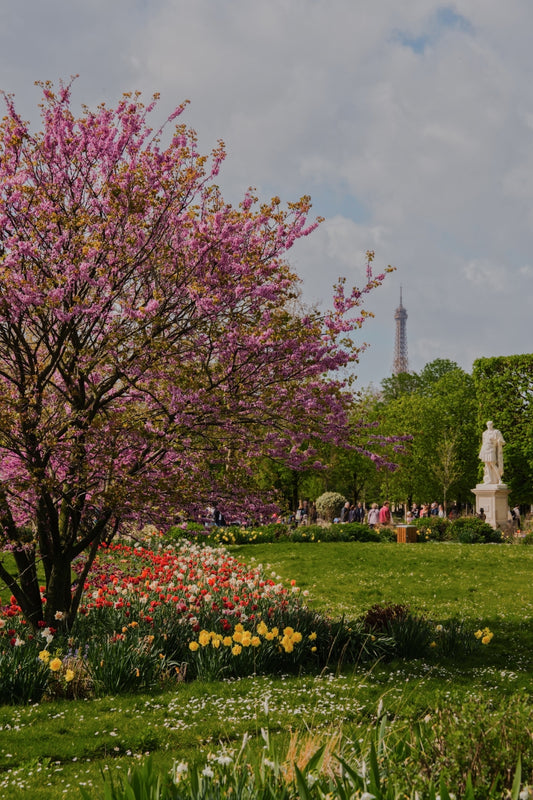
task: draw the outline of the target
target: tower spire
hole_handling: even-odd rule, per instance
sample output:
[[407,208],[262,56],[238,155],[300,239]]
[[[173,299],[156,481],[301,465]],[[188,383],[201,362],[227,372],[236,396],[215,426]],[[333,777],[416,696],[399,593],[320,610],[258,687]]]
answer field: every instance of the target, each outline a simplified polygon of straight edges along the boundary
[[406,326],[407,312],[402,303],[402,287],[400,287],[400,303],[395,312],[396,329],[393,366],[392,370],[394,375],[408,372],[407,339]]

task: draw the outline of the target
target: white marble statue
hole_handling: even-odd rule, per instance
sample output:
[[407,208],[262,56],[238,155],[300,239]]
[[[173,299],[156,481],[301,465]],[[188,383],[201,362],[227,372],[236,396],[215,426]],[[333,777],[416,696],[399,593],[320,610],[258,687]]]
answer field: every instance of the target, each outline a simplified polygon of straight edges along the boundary
[[482,439],[482,444],[479,457],[484,464],[484,469],[483,484],[500,484],[503,473],[503,446],[505,442],[501,432],[493,427],[493,421],[487,421],[487,429],[483,432]]

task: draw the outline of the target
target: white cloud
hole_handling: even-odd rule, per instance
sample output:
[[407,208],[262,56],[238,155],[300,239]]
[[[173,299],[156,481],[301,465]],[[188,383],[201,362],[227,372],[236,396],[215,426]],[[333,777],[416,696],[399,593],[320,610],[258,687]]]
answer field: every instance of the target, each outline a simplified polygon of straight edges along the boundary
[[509,280],[508,270],[500,264],[496,264],[484,259],[474,259],[467,264],[464,271],[466,279],[476,287],[486,290],[501,293],[512,293],[512,286]]
[[[411,366],[417,370],[434,357],[448,357],[469,369],[473,358],[527,350],[533,292],[530,261],[533,214],[533,94],[530,77],[533,60],[530,42],[533,8],[529,0],[509,0],[504,4],[465,0],[461,4],[414,0],[406,5],[387,0],[369,5],[365,0],[272,0],[268,3],[251,0],[119,0],[84,3],[79,0],[26,0],[23,6],[7,3],[0,11],[0,64],[4,89],[14,91],[24,116],[35,115],[38,96],[32,81],[80,73],[74,100],[94,105],[103,100],[113,104],[123,91],[139,88],[147,95],[161,91],[159,119],[188,97],[192,102],[182,119],[198,130],[201,148],[208,151],[220,137],[226,141],[229,156],[219,179],[224,192],[233,203],[250,184],[263,195],[278,194],[287,201],[311,193],[314,212],[328,219],[307,241],[298,243],[289,255],[304,280],[304,296],[310,300],[326,300],[339,273],[359,286],[364,280],[365,250],[375,249],[378,268],[390,262],[398,268],[367,301],[375,316],[362,332],[371,346],[361,359],[359,377],[376,383],[390,372],[394,339],[394,311],[403,285]],[[499,319],[498,332],[486,320]]]

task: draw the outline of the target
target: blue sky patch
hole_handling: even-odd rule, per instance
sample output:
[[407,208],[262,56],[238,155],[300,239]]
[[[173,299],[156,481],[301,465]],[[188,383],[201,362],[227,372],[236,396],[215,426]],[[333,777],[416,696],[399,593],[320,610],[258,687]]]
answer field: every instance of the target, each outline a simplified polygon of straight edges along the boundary
[[443,6],[435,10],[427,22],[427,29],[416,36],[408,31],[396,30],[393,35],[393,39],[418,54],[424,53],[427,46],[434,44],[448,31],[457,31],[468,34],[473,34],[474,30],[473,26],[467,18],[455,12],[453,8],[447,6]]

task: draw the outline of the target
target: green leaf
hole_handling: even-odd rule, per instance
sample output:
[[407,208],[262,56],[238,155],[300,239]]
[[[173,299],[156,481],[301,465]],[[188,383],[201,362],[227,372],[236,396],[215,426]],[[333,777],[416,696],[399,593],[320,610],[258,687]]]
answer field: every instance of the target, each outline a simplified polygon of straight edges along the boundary
[[370,792],[375,795],[378,800],[381,798],[381,787],[379,766],[374,742],[371,743],[369,758],[370,764],[370,779],[369,784]]
[[446,786],[444,782],[444,777],[442,776],[441,775],[440,782],[439,790],[440,794],[440,800],[451,800],[449,793]]
[[519,800],[520,787],[521,783],[521,756],[519,755],[512,786],[511,793],[511,800]]
[[294,766],[297,785],[300,797],[304,800],[311,800],[311,795],[305,777],[299,769],[296,764]]
[[313,754],[307,763],[305,767],[305,771],[319,771],[322,764],[326,747],[327,746],[323,745]]
[[470,773],[467,778],[463,800],[475,800],[475,795],[473,786]]

